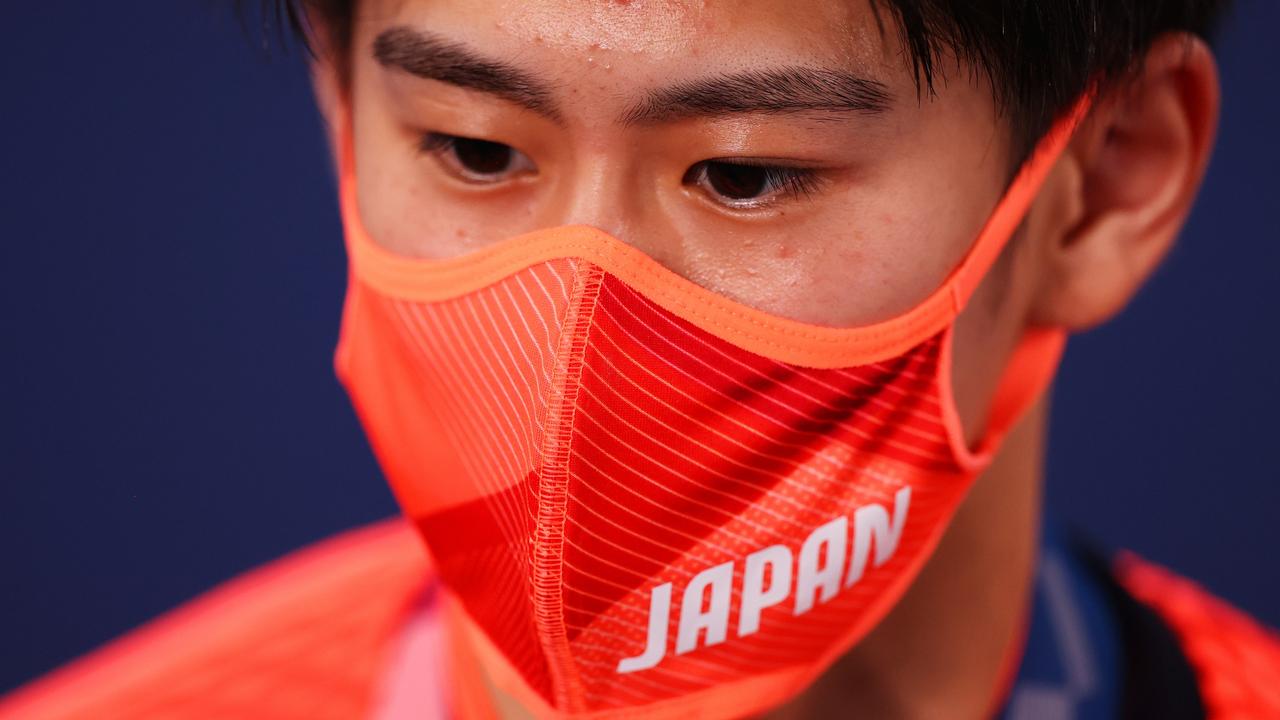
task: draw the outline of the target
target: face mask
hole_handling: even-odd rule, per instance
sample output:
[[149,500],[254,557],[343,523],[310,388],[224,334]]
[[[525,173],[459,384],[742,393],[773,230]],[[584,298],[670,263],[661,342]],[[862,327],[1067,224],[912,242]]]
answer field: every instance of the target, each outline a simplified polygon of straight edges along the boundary
[[738,716],[763,711],[792,697],[869,631],[898,600],[934,549],[954,512],[1008,430],[1050,382],[1065,338],[1059,330],[1030,330],[1015,352],[998,389],[985,436],[973,449],[966,445],[951,395],[950,360],[954,320],[1017,225],[1084,110],[1084,102],[1051,132],[1000,203],[971,251],[942,287],[911,311],[875,326],[840,329],[799,323],[748,308],[694,284],[600,230],[578,225],[536,231],[455,259],[422,261],[389,254],[367,236],[358,218],[350,143],[346,142],[340,190],[352,271],[336,365],[401,506],[423,535],[488,678],[539,716],[621,717],[643,706],[645,717]]

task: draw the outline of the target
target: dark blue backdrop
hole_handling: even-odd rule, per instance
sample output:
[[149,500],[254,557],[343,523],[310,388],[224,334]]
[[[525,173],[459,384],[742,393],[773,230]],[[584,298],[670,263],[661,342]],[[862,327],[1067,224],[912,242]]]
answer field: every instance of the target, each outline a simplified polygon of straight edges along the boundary
[[[322,536],[395,512],[330,366],[345,270],[325,148],[300,58],[266,54],[242,33],[224,0],[127,2],[7,3],[0,54],[0,205],[4,221],[0,262],[0,692],[40,674],[241,571]],[[1204,193],[1181,245],[1149,288],[1116,323],[1073,342],[1057,390],[1048,502],[1110,544],[1128,546],[1186,573],[1272,624],[1280,624],[1280,563],[1276,563],[1280,474],[1270,456],[1277,436],[1280,231],[1277,221],[1280,107],[1274,28],[1280,24],[1280,3],[1243,0],[1220,42],[1226,102],[1219,148]]]

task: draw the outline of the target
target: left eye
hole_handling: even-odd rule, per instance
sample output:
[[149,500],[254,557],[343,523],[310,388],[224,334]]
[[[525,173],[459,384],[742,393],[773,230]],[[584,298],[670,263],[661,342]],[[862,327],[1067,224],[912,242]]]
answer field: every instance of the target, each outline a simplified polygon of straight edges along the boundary
[[520,174],[537,170],[531,160],[524,154],[507,144],[486,140],[431,132],[424,135],[419,143],[419,150],[434,156],[452,174],[467,182],[483,184],[500,182]]
[[818,177],[815,171],[807,168],[790,167],[747,161],[709,160],[697,163],[686,172],[683,183],[700,189],[716,201],[733,208],[746,208],[757,207],[773,200],[779,195],[789,194],[794,197],[807,196],[817,188]]

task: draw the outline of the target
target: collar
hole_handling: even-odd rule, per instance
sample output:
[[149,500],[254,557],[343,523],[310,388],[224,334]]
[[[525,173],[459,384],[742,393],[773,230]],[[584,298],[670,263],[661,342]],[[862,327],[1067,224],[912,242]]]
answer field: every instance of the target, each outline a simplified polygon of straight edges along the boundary
[[1053,518],[1046,518],[1042,525],[1038,565],[1024,652],[1004,709],[996,716],[1004,720],[1029,720],[1041,718],[1108,718],[1117,716],[1120,706],[1122,676],[1120,623],[1102,579],[1065,537],[1061,527]]

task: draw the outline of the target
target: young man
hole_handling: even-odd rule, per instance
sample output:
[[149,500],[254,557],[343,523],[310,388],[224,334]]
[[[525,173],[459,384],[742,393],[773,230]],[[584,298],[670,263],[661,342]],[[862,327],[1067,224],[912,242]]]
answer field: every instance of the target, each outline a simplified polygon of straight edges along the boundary
[[1215,0],[955,4],[928,0],[661,1],[319,0],[293,8],[315,47],[314,82],[334,148],[352,272],[337,366],[408,519],[342,537],[257,572],[10,698],[1,717],[984,717],[1280,717],[1280,642],[1268,631],[1174,577],[1131,557],[1101,561],[1041,520],[1040,489],[1049,384],[1066,334],[1099,324],[1122,308],[1168,251],[1192,203],[1213,144],[1219,84],[1205,37],[1224,8]]

